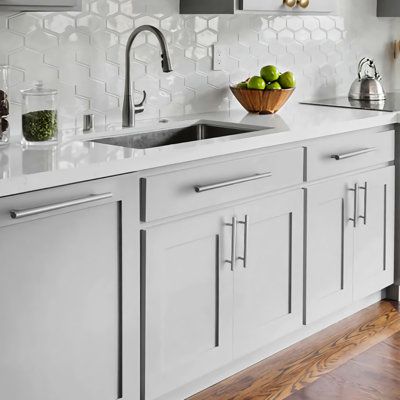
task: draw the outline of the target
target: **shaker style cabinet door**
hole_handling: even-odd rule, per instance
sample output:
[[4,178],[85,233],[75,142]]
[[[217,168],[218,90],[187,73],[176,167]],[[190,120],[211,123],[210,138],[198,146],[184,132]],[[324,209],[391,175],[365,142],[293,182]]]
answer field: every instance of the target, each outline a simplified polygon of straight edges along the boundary
[[305,321],[308,324],[346,306],[352,302],[352,283],[353,243],[354,223],[351,219],[357,216],[356,192],[354,192],[355,181],[347,178],[341,178],[312,186],[306,189],[306,269],[305,273],[306,279],[306,285],[305,289],[306,299]]
[[206,214],[154,227],[142,232],[142,249],[145,248],[145,259],[141,269],[145,275],[145,320],[145,396],[147,400],[154,399],[193,380],[229,362],[232,358],[232,305],[233,273],[229,264],[224,261],[231,258],[232,227],[226,224],[231,223],[233,212],[229,210]]
[[395,166],[370,172],[357,177],[359,195],[358,220],[354,238],[354,296],[355,300],[365,297],[391,285],[394,280],[394,228]]
[[72,185],[15,196],[0,198],[0,398],[18,400],[137,400],[139,387],[137,376],[139,376],[138,353],[134,346],[139,331],[131,322],[138,318],[132,307],[139,309],[139,299],[125,289],[122,300],[122,278],[134,281],[140,277],[135,275],[133,256],[129,247],[122,257],[122,246],[135,241],[135,231],[130,227],[122,226],[122,217],[135,220],[134,191],[135,184],[130,175]]
[[235,211],[239,220],[238,229],[238,257],[235,268],[234,295],[234,357],[239,357],[258,349],[301,327],[302,323],[303,299],[302,293],[303,281],[303,192],[299,190],[284,194],[261,199],[238,207]]

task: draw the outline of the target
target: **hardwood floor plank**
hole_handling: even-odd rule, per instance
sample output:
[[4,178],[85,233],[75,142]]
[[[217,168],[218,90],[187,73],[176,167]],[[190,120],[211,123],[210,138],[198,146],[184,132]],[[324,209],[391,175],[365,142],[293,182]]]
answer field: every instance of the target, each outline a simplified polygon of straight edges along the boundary
[[[344,364],[351,359],[400,331],[400,316],[395,304],[388,301],[383,301],[368,308],[281,352],[255,365],[190,398],[190,400],[271,400],[279,400],[287,398],[292,393],[301,389]],[[341,378],[333,376],[329,378],[333,380]]]
[[329,373],[314,383],[295,393],[288,398],[288,400],[320,400],[322,395],[325,400],[353,399],[382,400],[398,400],[400,397],[400,332],[382,342],[376,345],[348,362],[339,368]]

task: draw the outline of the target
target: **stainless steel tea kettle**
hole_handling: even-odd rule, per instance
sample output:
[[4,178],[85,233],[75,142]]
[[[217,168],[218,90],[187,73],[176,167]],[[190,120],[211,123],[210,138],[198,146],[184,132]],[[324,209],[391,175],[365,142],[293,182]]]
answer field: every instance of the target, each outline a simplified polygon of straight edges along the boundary
[[359,62],[358,69],[358,79],[355,80],[352,85],[349,94],[349,99],[353,100],[374,101],[382,101],[386,99],[386,94],[381,82],[382,77],[378,72],[375,63],[372,59],[368,58],[364,58]]

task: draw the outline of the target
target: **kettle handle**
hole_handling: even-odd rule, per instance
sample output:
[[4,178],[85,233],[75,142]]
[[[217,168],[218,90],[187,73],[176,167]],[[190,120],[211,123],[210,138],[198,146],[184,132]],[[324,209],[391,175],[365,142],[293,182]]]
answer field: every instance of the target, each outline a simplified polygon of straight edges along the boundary
[[[374,78],[378,80],[382,79],[381,75],[378,73],[377,68],[374,61],[367,57],[363,57],[360,61],[358,65],[358,74],[359,80],[360,80],[367,76],[370,78]],[[374,76],[369,76],[371,75],[366,74],[364,68],[367,64],[369,68],[373,69],[374,73]]]

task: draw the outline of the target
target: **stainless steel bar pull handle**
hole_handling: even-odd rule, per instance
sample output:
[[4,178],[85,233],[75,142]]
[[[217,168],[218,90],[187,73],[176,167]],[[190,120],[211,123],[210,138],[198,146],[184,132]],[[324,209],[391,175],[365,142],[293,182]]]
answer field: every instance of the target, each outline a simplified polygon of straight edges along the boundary
[[87,197],[59,203],[55,204],[47,205],[29,209],[21,210],[11,210],[10,215],[12,219],[20,219],[26,217],[32,216],[48,212],[62,209],[83,204],[89,203],[110,198],[114,195],[111,193],[104,193],[97,195],[91,195]]
[[360,215],[359,218],[364,220],[364,225],[368,224],[367,223],[367,210],[368,192],[368,183],[366,182],[365,181],[364,186],[360,186],[359,189],[364,191],[364,211],[363,215]]
[[331,155],[331,158],[339,161],[342,160],[358,156],[366,154],[372,152],[376,151],[376,149],[374,146],[373,148],[369,148],[363,149],[356,151],[347,153],[339,154],[335,154]]
[[349,218],[349,220],[353,222],[353,227],[356,228],[357,226],[357,213],[358,195],[358,185],[357,183],[354,184],[354,188],[348,190],[354,192],[353,213],[353,218]]
[[226,225],[231,227],[231,259],[229,260],[224,260],[228,263],[231,264],[231,271],[234,271],[234,268],[236,260],[236,248],[237,228],[237,217],[233,217],[232,219],[232,223],[230,224],[226,224]]
[[237,223],[244,225],[244,250],[243,257],[238,257],[239,260],[243,261],[243,268],[247,268],[248,264],[247,265],[248,255],[248,243],[249,223],[249,219],[248,215],[246,215],[244,221],[240,221]]
[[205,185],[198,185],[194,186],[194,190],[198,193],[217,189],[221,188],[235,185],[243,183],[270,177],[272,176],[272,172],[268,172],[266,173],[262,173],[254,175],[247,177],[231,180],[217,183]]

